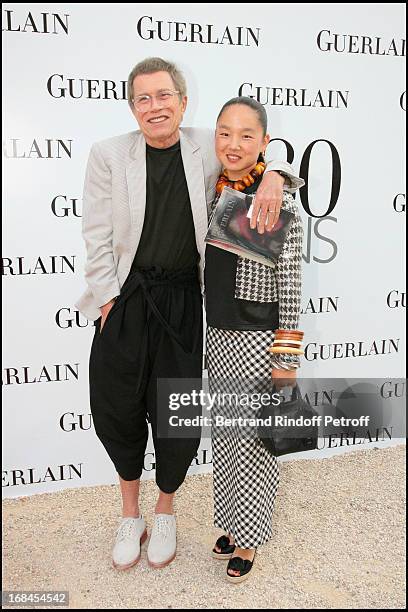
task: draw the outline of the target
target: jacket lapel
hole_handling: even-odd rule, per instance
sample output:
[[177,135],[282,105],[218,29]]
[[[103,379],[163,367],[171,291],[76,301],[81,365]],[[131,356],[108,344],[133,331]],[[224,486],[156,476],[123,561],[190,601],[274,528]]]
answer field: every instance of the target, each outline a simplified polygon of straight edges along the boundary
[[196,242],[200,257],[201,269],[204,261],[205,247],[204,239],[207,231],[207,208],[205,196],[205,185],[203,163],[199,145],[194,142],[180,129],[180,140],[181,152],[183,163],[190,199],[192,213],[195,229]]
[[126,176],[128,191],[131,222],[131,242],[130,246],[131,252],[131,262],[134,259],[140,239],[143,227],[146,203],[146,143],[142,132],[135,132],[135,140],[129,152],[129,159],[126,165]]

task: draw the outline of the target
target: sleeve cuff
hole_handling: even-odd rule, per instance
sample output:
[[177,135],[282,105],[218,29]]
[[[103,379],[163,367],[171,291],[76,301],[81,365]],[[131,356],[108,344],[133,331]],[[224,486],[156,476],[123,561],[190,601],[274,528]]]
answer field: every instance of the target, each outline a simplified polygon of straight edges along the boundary
[[112,300],[112,299],[117,297],[120,293],[120,288],[118,284],[113,286],[108,290],[103,293],[101,293],[95,294],[93,291],[96,302],[96,303],[99,308],[103,306]]
[[267,161],[267,165],[265,171],[268,172],[273,170],[278,172],[285,177],[284,190],[290,193],[294,193],[301,187],[305,185],[305,181],[296,175],[291,165],[286,162],[276,160],[274,161]]

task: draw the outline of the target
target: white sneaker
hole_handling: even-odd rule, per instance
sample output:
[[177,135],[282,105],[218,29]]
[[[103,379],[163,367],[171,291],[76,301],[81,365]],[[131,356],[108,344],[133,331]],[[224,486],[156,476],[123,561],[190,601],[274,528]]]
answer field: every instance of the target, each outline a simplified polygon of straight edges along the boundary
[[116,569],[123,570],[127,569],[137,564],[140,559],[140,546],[147,538],[147,532],[145,522],[142,516],[135,518],[129,517],[123,518],[117,531],[115,544],[112,553],[112,557],[113,565]]
[[158,568],[166,567],[176,556],[176,520],[174,515],[164,514],[156,514],[154,526],[151,535],[148,547],[147,554],[148,562],[151,567]]

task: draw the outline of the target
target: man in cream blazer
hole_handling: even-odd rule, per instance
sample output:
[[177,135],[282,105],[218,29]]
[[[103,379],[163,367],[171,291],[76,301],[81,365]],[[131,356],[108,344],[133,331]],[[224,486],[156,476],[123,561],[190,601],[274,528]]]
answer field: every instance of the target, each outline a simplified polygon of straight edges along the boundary
[[[122,497],[122,518],[113,549],[113,566],[118,569],[128,569],[140,560],[140,544],[148,537],[145,522],[139,511],[139,488],[150,421],[156,456],[156,481],[159,491],[154,524],[147,552],[148,562],[153,567],[164,567],[176,556],[176,527],[173,505],[174,494],[183,481],[199,445],[200,431],[190,431],[184,439],[159,430],[168,415],[168,407],[157,399],[157,379],[201,379],[202,353],[202,299],[204,255],[209,206],[215,196],[215,185],[221,169],[214,152],[214,136],[211,130],[180,128],[187,101],[185,80],[175,65],[158,58],[150,58],[139,63],[129,75],[128,86],[129,105],[141,129],[92,145],[84,186],[83,234],[87,251],[85,274],[87,289],[76,305],[83,314],[96,323],[90,358],[90,403],[96,432],[118,471]],[[268,214],[268,230],[278,217],[284,181],[293,192],[302,184],[286,162],[271,162],[258,191],[252,223],[262,232]]]
[[[139,130],[92,145],[88,164],[84,192],[83,234],[87,247],[87,258],[85,276],[88,288],[77,303],[77,307],[88,319],[95,320],[101,316],[100,307],[118,295],[128,275],[137,250],[143,227],[146,202],[146,141],[143,132]],[[214,199],[216,182],[220,172],[220,166],[214,151],[214,136],[212,130],[189,128],[180,128],[179,135],[181,151],[193,216],[197,248],[200,254],[199,273],[202,282],[205,246],[204,239],[208,228],[207,205]],[[278,162],[279,170],[284,162]],[[106,197],[105,188],[110,194]]]

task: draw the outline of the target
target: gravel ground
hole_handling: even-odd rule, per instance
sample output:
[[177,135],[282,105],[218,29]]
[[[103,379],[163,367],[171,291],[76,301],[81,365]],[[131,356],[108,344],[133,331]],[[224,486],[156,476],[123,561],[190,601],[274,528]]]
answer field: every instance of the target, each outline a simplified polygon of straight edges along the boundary
[[[71,608],[88,609],[110,608],[123,609],[227,609],[375,608],[405,609],[405,445],[395,447],[358,451],[330,458],[283,462],[281,466],[281,481],[274,513],[274,538],[259,550],[252,576],[242,585],[232,585],[224,580],[226,562],[211,559],[209,552],[220,531],[212,527],[212,484],[210,474],[189,476],[176,499],[178,526],[178,553],[175,561],[161,571],[149,568],[146,561],[146,542],[142,548],[142,558],[138,565],[125,572],[117,572],[111,567],[110,555],[114,533],[120,521],[120,491],[117,485],[76,489],[3,501],[4,557],[2,590],[69,590]],[[154,481],[142,481],[141,509],[150,527],[156,492]]]

